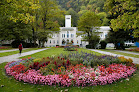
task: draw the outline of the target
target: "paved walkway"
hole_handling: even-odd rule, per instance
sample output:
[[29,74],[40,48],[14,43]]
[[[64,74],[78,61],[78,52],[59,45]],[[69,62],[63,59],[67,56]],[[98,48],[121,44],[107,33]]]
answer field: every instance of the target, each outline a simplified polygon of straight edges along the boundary
[[139,64],[139,58],[136,58],[127,56],[115,54],[109,52],[97,50],[95,49],[88,49],[92,51],[93,51],[104,54],[108,55],[117,56],[124,56],[126,58],[131,58],[133,61],[133,63]]
[[135,52],[126,51],[116,50],[112,50],[110,51],[115,51],[125,53],[132,54],[139,55],[139,53]]
[[[12,49],[10,50],[1,50],[0,53],[7,52],[16,51],[20,49]],[[24,48],[24,50],[26,49],[30,49],[28,48]]]
[[43,49],[35,50],[27,52],[22,53],[21,55],[17,54],[12,55],[8,56],[0,57],[0,63],[7,62],[15,61],[20,60],[19,57],[21,57],[33,54],[41,51],[49,49],[50,48],[45,48]]

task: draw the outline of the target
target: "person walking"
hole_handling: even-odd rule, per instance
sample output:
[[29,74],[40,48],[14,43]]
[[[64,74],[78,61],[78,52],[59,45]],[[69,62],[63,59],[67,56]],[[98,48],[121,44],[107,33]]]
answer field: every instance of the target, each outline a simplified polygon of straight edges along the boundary
[[22,43],[20,43],[19,47],[18,45],[19,51],[20,56],[23,48],[23,47]]

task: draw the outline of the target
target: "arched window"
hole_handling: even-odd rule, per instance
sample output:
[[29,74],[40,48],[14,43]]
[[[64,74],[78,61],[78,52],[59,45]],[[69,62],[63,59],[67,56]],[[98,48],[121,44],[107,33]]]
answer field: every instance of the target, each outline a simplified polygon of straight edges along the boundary
[[69,38],[69,31],[67,31],[67,38]]
[[65,35],[64,33],[64,37],[65,39]]

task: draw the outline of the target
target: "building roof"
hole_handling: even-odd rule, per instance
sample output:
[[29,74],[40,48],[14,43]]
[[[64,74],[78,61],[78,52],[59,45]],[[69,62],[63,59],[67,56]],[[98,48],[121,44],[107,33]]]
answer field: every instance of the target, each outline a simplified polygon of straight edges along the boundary
[[108,26],[101,26],[99,30],[100,31],[109,31],[111,28]]
[[71,27],[61,27],[61,30],[64,31],[73,31],[75,29]]

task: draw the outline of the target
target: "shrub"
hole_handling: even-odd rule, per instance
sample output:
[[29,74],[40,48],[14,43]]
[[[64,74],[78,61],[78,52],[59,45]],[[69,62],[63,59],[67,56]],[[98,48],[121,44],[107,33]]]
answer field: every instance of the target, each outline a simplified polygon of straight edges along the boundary
[[86,48],[91,48],[91,45],[86,45]]
[[36,44],[32,43],[27,43],[26,47],[28,48],[31,47],[38,47],[38,46],[37,42]]
[[24,41],[16,40],[12,42],[11,45],[13,48],[18,48],[19,44],[22,43],[24,48],[25,46],[26,48],[27,43]]
[[105,49],[107,44],[107,42],[103,40],[101,42],[100,40],[101,48],[101,49]]

